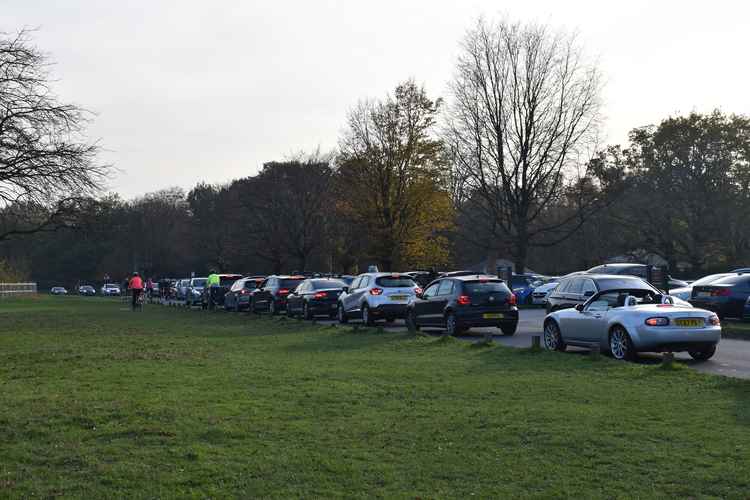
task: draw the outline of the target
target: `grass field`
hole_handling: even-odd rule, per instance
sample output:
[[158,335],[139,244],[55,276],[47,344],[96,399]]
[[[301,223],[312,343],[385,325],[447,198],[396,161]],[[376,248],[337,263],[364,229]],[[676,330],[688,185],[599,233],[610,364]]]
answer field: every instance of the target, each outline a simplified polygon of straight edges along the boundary
[[672,369],[497,347],[477,349],[463,342],[390,333],[313,326],[299,322],[149,306],[143,314],[130,313],[116,300],[45,297],[0,303],[0,497],[164,498],[175,497],[348,497],[428,498],[551,497],[601,498],[634,497],[748,498],[750,491],[750,382],[704,375],[685,368]]

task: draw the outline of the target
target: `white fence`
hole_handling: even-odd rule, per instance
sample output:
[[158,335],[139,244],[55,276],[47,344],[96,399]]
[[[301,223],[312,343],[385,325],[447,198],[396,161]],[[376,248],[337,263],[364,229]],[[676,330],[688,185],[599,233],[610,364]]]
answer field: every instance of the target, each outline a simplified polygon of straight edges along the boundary
[[32,294],[37,293],[37,283],[0,283],[0,297],[4,297],[23,294]]

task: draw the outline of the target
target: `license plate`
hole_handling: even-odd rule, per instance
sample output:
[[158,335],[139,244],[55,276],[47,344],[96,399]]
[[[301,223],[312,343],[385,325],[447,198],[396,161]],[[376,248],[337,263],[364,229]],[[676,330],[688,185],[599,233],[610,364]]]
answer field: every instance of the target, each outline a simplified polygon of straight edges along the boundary
[[390,300],[395,301],[405,301],[409,298],[408,297],[407,295],[391,295],[390,298]]
[[705,321],[702,319],[687,319],[684,318],[680,319],[676,319],[675,322],[676,325],[682,327],[700,327],[705,325]]
[[500,313],[487,313],[483,314],[483,319],[500,319],[504,318],[504,314]]

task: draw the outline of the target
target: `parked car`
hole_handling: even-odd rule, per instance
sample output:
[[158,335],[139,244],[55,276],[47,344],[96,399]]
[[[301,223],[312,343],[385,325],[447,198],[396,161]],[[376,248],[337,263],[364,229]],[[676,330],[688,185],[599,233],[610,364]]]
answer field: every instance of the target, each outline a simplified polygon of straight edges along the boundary
[[529,305],[533,303],[532,295],[536,282],[541,281],[541,276],[530,274],[513,274],[511,278],[510,287],[516,297],[519,304],[524,304]]
[[641,352],[674,352],[687,351],[695,360],[707,360],[713,356],[721,336],[720,319],[711,311],[675,304],[678,299],[666,296],[643,280],[633,279],[596,293],[584,304],[580,304],[572,309],[560,310],[550,314],[544,320],[544,346],[550,350],[564,351],[568,345],[586,347],[597,345],[603,351],[609,351],[615,359],[632,360]]
[[235,282],[243,277],[241,274],[219,274],[219,285],[217,290],[212,291],[210,287],[204,287],[202,292],[202,302],[201,304],[204,310],[211,307],[210,301],[212,300],[215,307],[223,307],[224,303],[224,297],[227,292]]
[[718,274],[714,274],[706,276],[689,284],[685,287],[678,288],[669,290],[669,296],[677,297],[683,300],[689,300],[694,286],[701,286],[706,285],[725,277],[734,276],[736,273],[722,273]]
[[[586,273],[591,274],[627,275],[634,276],[644,279],[647,279],[647,265],[643,264],[627,263],[613,263],[594,267],[586,271]],[[676,279],[667,275],[669,289],[687,287],[688,283],[684,281]],[[660,284],[654,283],[655,286]]]
[[728,317],[739,318],[743,317],[745,305],[750,295],[750,274],[739,274],[719,279],[706,285],[694,286],[689,301],[693,306],[707,309],[716,313],[721,318]]
[[251,311],[255,313],[269,312],[272,316],[286,310],[286,302],[288,295],[294,291],[298,285],[305,280],[304,276],[294,275],[286,275],[278,276],[274,275],[268,277],[252,295]]
[[83,286],[79,286],[78,291],[79,295],[88,296],[94,296],[96,295],[96,291],[94,287],[90,285],[81,285]]
[[400,273],[410,277],[421,287],[425,287],[437,277],[436,273],[429,271],[407,271],[409,272]]
[[299,284],[294,291],[287,296],[286,308],[288,316],[302,315],[304,319],[313,319],[313,317],[323,315],[331,317],[336,317],[338,300],[339,296],[348,285],[342,280],[331,278],[321,278],[319,279],[308,279]]
[[186,300],[187,297],[188,289],[190,283],[190,279],[186,278],[187,279],[181,279],[177,281],[174,287],[174,295],[177,300]]
[[477,271],[465,270],[459,270],[455,271],[444,272],[439,274],[438,278],[452,277],[467,276],[472,276],[477,275]]
[[251,299],[253,291],[259,288],[265,279],[265,277],[259,276],[243,277],[234,283],[227,292],[224,297],[224,306],[226,310],[232,310],[236,312],[250,308]]
[[557,281],[553,281],[537,286],[532,292],[532,304],[537,305],[546,305],[548,296],[560,283]]
[[51,295],[67,295],[68,291],[63,287],[52,287],[50,291]]
[[191,278],[187,286],[185,302],[187,307],[191,307],[202,303],[203,290],[207,281],[207,277],[201,277],[197,278]]
[[741,268],[735,269],[730,272],[734,273],[750,273],[750,268],[746,267],[745,268]]
[[117,296],[121,295],[121,290],[119,285],[110,283],[108,283],[103,285],[100,291],[102,296]]
[[518,322],[518,310],[516,306],[516,297],[503,280],[495,276],[481,275],[437,279],[408,304],[407,323],[411,329],[418,329],[424,326],[441,327],[450,335],[459,334],[473,327],[499,327],[504,335],[515,335]]
[[[639,288],[641,283],[648,283],[643,279],[628,275],[615,275],[579,274],[575,273],[562,278],[558,286],[548,295],[547,304],[547,312],[550,313],[562,309],[573,308],[586,302],[597,293],[612,289],[627,289],[631,287]],[[676,304],[684,305],[689,304],[675,297]],[[661,293],[657,288],[649,284],[652,290]]]
[[339,297],[337,309],[337,315],[340,323],[346,323],[351,318],[361,318],[366,325],[372,325],[378,319],[384,319],[388,322],[392,322],[397,318],[405,318],[409,302],[422,290],[411,277],[396,273],[388,273],[374,272],[359,275],[352,283]]
[[743,318],[744,321],[750,321],[750,297],[748,297],[748,299],[745,304]]

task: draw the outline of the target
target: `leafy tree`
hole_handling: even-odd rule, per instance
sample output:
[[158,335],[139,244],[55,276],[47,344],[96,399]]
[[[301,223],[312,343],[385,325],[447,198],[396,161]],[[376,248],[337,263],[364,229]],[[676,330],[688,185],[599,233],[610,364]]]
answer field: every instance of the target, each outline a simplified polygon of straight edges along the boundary
[[442,142],[432,136],[436,117],[441,101],[429,100],[424,89],[419,87],[411,80],[397,86],[393,94],[380,101],[365,101],[358,104],[349,114],[347,130],[341,139],[337,174],[340,194],[339,208],[346,217],[354,222],[360,231],[367,234],[367,252],[377,260],[383,270],[390,270],[409,262],[424,263],[424,259],[437,258],[444,262],[448,242],[434,236],[431,243],[438,246],[432,255],[416,247],[415,238],[418,232],[427,235],[435,235],[454,219],[450,204],[443,203],[440,193],[444,188],[443,170],[446,163]]

